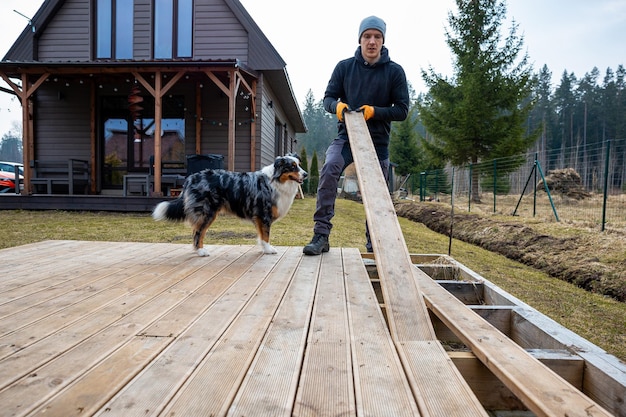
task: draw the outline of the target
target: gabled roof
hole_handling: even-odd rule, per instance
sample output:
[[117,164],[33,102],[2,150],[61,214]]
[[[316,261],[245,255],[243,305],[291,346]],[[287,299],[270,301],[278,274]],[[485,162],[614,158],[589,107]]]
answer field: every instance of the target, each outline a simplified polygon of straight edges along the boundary
[[34,60],[35,51],[33,45],[35,44],[34,39],[38,37],[45,29],[56,13],[66,1],[64,0],[45,0],[42,5],[14,43],[8,51],[2,61],[8,60],[22,62],[28,62]]
[[[247,67],[255,71],[264,73],[278,99],[283,105],[287,116],[298,132],[304,132],[306,128],[286,70],[285,62],[239,0],[222,0],[231,10],[248,34],[249,49]],[[38,65],[42,63],[37,61],[37,39],[65,3],[65,0],[45,0],[40,8],[5,55],[2,61],[6,63]],[[102,65],[101,60],[97,63]]]

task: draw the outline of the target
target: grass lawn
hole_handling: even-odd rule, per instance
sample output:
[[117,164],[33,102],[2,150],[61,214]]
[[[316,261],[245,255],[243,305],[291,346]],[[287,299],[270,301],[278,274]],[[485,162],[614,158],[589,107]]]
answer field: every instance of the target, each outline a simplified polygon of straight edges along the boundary
[[[612,354],[626,361],[626,304],[586,291],[519,263],[472,245],[454,239],[451,254],[458,261],[518,298]],[[50,239],[153,242],[166,242],[186,244],[191,246],[191,236],[189,227],[182,223],[154,222],[148,213],[127,214],[98,212],[19,211],[0,211],[0,216],[6,226],[0,249]],[[289,214],[272,228],[271,243],[276,246],[305,246],[311,238],[313,225],[312,216],[315,206],[315,198],[309,197],[302,200],[296,200]],[[332,247],[354,247],[364,250],[365,213],[362,204],[347,200],[338,199],[333,231],[330,238]],[[206,244],[255,244],[256,238],[253,226],[249,223],[230,216],[221,216],[207,233]],[[410,253],[448,253],[448,237],[431,231],[421,224],[400,217],[400,222]]]

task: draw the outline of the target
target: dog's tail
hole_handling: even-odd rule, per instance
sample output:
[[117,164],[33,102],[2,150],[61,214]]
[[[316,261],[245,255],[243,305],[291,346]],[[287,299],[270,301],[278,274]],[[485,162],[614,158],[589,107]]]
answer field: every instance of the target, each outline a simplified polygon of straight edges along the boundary
[[154,209],[152,213],[153,219],[158,221],[162,220],[177,221],[181,221],[185,219],[184,204],[184,199],[179,197],[171,201],[165,201],[158,204]]

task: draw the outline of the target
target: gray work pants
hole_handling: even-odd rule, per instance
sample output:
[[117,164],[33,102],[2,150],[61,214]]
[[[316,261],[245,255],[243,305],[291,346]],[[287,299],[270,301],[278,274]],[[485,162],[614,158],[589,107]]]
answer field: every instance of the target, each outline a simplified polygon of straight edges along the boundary
[[[329,146],[326,152],[326,158],[320,174],[320,179],[317,192],[317,197],[316,210],[313,218],[315,223],[314,228],[314,233],[319,234],[329,235],[332,228],[331,220],[334,216],[335,212],[335,202],[337,195],[337,191],[339,180],[345,168],[353,162],[353,157],[348,140],[340,139],[335,139]],[[385,180],[388,181],[389,169],[389,159],[379,161]],[[372,250],[368,227],[366,222],[366,248],[369,252]]]

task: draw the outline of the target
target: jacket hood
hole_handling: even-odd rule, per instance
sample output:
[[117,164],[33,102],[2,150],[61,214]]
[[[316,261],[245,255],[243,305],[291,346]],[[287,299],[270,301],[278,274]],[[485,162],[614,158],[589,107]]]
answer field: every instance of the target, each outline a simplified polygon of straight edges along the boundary
[[389,52],[387,48],[383,44],[381,51],[381,55],[379,61],[374,64],[375,65],[370,65],[363,57],[361,51],[361,46],[358,46],[354,56],[357,62],[365,66],[370,67],[375,67],[390,62]]

